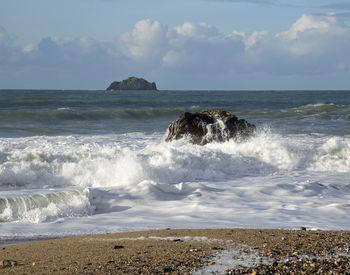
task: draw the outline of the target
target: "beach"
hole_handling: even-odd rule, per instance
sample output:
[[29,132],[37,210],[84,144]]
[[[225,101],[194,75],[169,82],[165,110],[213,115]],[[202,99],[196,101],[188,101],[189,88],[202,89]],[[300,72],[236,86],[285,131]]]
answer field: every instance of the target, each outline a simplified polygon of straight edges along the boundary
[[269,272],[284,274],[344,274],[350,272],[350,231],[297,230],[267,229],[205,229],[191,230],[187,229],[177,230],[166,229],[160,230],[144,231],[75,237],[32,242],[0,247],[0,263],[9,263],[0,269],[2,274],[192,274],[265,274]]

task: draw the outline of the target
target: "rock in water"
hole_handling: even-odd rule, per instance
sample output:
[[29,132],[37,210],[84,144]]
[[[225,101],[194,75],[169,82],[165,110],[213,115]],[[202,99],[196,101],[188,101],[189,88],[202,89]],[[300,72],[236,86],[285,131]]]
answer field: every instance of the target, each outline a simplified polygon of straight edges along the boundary
[[168,129],[168,134],[166,141],[176,140],[184,137],[188,137],[192,143],[203,145],[213,141],[219,142],[223,142],[233,138],[237,140],[246,139],[254,133],[256,129],[255,125],[249,123],[243,119],[239,119],[234,115],[226,111],[218,110],[207,110],[202,112],[192,113],[186,112],[181,115],[178,120],[171,123]]
[[151,83],[147,81],[142,78],[132,77],[130,77],[120,82],[116,81],[110,84],[110,86],[106,89],[109,90],[157,90],[156,85],[154,82]]

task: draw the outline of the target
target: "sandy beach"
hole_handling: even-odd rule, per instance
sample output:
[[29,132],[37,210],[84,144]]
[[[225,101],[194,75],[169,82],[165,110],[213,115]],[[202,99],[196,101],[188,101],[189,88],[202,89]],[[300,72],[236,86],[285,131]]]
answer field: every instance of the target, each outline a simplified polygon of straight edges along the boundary
[[261,274],[272,273],[295,274],[342,274],[350,272],[350,231],[344,231],[275,230],[269,229],[225,229],[175,230],[158,230],[86,236],[30,242],[0,247],[0,273],[5,274],[190,274],[194,272],[198,274]]

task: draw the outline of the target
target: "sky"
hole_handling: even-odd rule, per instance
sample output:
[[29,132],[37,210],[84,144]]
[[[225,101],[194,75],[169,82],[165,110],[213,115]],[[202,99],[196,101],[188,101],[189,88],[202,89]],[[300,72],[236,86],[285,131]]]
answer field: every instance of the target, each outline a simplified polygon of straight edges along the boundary
[[350,1],[338,0],[289,0],[119,0],[0,0],[0,89],[85,89],[94,90],[105,89],[112,81],[125,79],[130,76],[142,77],[150,81],[155,81],[160,90],[184,90],[188,89],[205,90],[257,90],[350,89]]

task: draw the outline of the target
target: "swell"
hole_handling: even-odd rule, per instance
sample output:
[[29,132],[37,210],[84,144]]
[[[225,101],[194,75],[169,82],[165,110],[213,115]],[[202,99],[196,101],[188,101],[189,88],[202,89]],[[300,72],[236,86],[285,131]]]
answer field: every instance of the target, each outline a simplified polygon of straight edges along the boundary
[[243,115],[252,116],[259,118],[284,119],[311,119],[309,118],[324,120],[343,120],[350,121],[350,106],[346,105],[324,104],[308,104],[300,106],[291,108],[275,109],[265,108],[267,109],[257,109],[245,110],[237,109],[238,112]]
[[[0,121],[6,122],[35,121],[43,122],[47,121],[74,120],[93,120],[138,119],[173,118],[184,112],[195,112],[204,109],[195,105],[190,107],[150,108],[99,108],[95,107],[89,108],[72,108],[66,107],[51,109],[22,109],[4,110],[0,111]],[[247,108],[243,109],[239,107],[235,108],[226,108],[230,111],[240,116],[246,116],[258,118],[286,118],[295,119],[311,118],[329,120],[350,120],[350,106],[346,105],[324,104],[308,104],[297,107],[280,109],[270,108]],[[214,103],[212,107],[206,107],[206,109],[220,109]]]
[[102,120],[125,119],[141,119],[166,118],[173,117],[187,111],[197,111],[201,109],[195,106],[190,108],[155,108],[133,109],[92,109],[66,108],[59,108],[51,110],[50,109],[36,110],[12,110],[0,111],[0,121],[10,122],[9,121],[15,122],[18,121],[40,121],[42,122],[56,120],[56,121],[65,120]]

